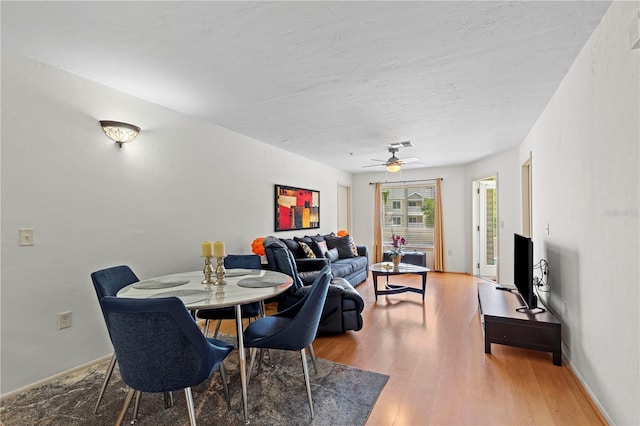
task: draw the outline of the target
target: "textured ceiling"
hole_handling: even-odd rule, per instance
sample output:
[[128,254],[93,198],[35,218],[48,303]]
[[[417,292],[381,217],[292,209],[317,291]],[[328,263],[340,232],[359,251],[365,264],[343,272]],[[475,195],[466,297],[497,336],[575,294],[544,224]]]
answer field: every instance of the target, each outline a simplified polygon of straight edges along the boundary
[[410,139],[416,147],[401,149],[397,156],[420,158],[414,167],[462,164],[517,146],[528,132],[606,10],[609,1],[422,2],[16,2],[1,1],[2,49],[36,59],[133,95],[219,125],[295,153],[352,172],[377,170],[361,167],[389,157],[386,144]]

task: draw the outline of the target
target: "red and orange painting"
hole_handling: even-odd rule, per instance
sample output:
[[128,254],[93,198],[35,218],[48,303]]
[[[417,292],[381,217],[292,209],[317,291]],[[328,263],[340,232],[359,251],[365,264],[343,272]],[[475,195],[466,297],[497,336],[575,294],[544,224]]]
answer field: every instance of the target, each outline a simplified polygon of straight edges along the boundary
[[318,228],[320,227],[319,205],[319,191],[280,185],[275,184],[275,231],[296,230]]

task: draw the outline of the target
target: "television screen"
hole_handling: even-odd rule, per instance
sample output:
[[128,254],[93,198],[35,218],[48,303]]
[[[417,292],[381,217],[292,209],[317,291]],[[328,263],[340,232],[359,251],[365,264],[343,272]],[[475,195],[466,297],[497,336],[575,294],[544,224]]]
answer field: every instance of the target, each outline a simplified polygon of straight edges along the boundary
[[525,304],[528,309],[533,309],[537,308],[537,298],[534,292],[533,279],[533,243],[531,239],[518,234],[514,234],[514,283]]

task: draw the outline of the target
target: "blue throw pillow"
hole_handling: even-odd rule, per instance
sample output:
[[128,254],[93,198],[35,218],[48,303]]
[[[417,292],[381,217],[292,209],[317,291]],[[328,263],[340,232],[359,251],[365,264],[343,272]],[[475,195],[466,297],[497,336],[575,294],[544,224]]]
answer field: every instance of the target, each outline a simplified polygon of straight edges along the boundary
[[335,261],[339,259],[339,254],[337,248],[332,248],[334,249],[331,249],[326,252],[326,256],[331,262]]

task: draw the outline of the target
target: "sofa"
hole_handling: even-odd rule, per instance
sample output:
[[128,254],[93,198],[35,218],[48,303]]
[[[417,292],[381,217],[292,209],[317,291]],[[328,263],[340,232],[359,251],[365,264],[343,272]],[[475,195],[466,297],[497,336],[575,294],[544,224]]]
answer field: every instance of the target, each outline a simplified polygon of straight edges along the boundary
[[[323,309],[317,334],[332,334],[343,333],[349,330],[357,331],[362,328],[363,320],[361,314],[364,308],[364,301],[355,288],[344,277],[333,277],[331,281]],[[278,296],[278,311],[284,310],[301,301],[312,286],[303,281],[297,267],[297,262],[293,254],[283,241],[273,236],[269,236],[264,239],[263,244],[269,269],[287,274],[293,278],[293,285],[284,293]]]
[[330,234],[309,236],[280,239],[291,252],[295,259],[298,272],[305,285],[311,284],[324,266],[329,265],[331,269],[333,278],[344,278],[354,287],[368,278],[368,250],[367,246],[356,245],[350,236],[339,237],[332,233]]

